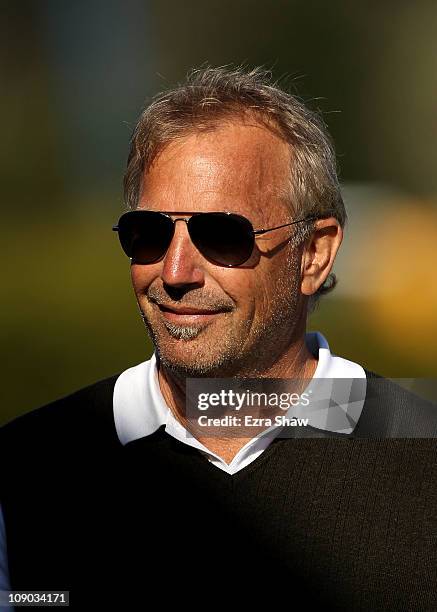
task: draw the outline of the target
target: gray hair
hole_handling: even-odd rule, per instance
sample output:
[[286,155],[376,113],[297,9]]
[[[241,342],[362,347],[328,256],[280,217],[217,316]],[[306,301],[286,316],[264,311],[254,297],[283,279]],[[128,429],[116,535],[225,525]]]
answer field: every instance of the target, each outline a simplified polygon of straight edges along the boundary
[[[124,181],[124,194],[127,207],[133,209],[137,208],[141,193],[144,171],[148,170],[156,157],[168,143],[192,133],[209,130],[227,118],[250,115],[289,143],[291,155],[289,186],[291,192],[290,205],[295,216],[323,218],[334,216],[343,228],[346,221],[346,213],[338,181],[335,152],[325,125],[320,115],[306,107],[296,96],[282,90],[272,80],[270,72],[258,67],[249,71],[241,67],[207,67],[193,70],[187,75],[186,81],[175,88],[156,95],[142,113],[133,133]],[[336,275],[330,274],[324,284],[310,300],[309,311],[315,308],[318,297],[332,290],[337,283]],[[304,239],[311,234],[312,224],[308,223],[300,238]]]

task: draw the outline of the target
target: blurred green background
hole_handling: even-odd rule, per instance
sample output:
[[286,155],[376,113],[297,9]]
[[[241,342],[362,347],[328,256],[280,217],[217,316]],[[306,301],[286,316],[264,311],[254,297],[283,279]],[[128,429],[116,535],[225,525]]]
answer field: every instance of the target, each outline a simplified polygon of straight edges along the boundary
[[128,261],[122,254],[111,228],[123,209],[121,185],[130,134],[142,106],[151,95],[182,80],[188,69],[203,63],[265,65],[293,91],[323,113],[336,144],[350,223],[336,269],[341,282],[333,295],[323,299],[309,326],[325,333],[334,351],[389,377],[436,377],[437,287],[436,279],[437,229],[436,117],[437,5],[434,1],[381,0],[377,2],[319,1],[187,0],[61,1],[1,2],[1,155],[3,276],[1,286],[3,376],[0,422],[144,360],[152,350],[139,317],[129,281]]

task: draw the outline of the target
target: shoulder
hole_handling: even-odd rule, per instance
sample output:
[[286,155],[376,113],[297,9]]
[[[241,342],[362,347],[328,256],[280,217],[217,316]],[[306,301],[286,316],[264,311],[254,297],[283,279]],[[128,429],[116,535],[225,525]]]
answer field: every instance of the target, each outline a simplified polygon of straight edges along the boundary
[[367,382],[366,397],[362,412],[353,436],[362,437],[372,436],[383,437],[406,437],[429,438],[437,437],[437,404],[421,398],[392,381],[369,370],[365,370]]
[[27,446],[42,449],[58,444],[67,445],[74,440],[74,444],[82,444],[93,441],[97,442],[116,443],[116,432],[114,424],[112,399],[114,386],[120,374],[116,374],[87,386],[47,404],[22,415],[3,425],[0,429],[0,446],[1,452],[13,453],[17,449]]

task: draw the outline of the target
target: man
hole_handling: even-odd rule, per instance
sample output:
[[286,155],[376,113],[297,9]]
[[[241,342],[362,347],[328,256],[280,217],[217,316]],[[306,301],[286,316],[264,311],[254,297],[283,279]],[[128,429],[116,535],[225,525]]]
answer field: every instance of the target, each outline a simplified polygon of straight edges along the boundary
[[[193,72],[184,85],[160,95],[144,110],[133,135],[125,182],[126,201],[130,209],[115,226],[125,253],[131,258],[131,277],[140,312],[156,347],[152,359],[11,422],[2,431],[3,466],[2,497],[11,584],[13,589],[68,590],[72,606],[120,602],[128,609],[136,609],[158,592],[169,604],[244,604],[283,599],[299,608],[304,601],[324,609],[366,610],[433,609],[437,602],[435,590],[436,566],[436,420],[434,408],[350,361],[331,354],[328,343],[320,333],[306,334],[307,314],[318,298],[336,285],[331,270],[342,239],[346,216],[336,174],[334,154],[322,122],[296,99],[272,85],[261,71],[207,69]],[[318,380],[363,382],[337,386],[324,406],[296,409],[309,422],[301,431],[282,425],[260,426],[256,432],[196,427],[185,398],[191,379],[210,384],[210,379],[307,381],[299,391]]]

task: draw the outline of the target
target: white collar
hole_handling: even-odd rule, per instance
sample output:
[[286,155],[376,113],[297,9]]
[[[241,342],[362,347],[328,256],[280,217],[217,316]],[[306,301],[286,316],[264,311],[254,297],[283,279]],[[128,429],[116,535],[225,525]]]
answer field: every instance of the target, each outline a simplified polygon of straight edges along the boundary
[[[279,432],[279,427],[273,427],[247,443],[237,454],[229,465],[194,438],[187,435],[187,431],[175,418],[165,402],[159,386],[156,357],[154,353],[150,359],[126,370],[118,378],[115,384],[113,398],[114,420],[119,441],[124,445],[134,440],[153,434],[160,426],[165,425],[165,431],[182,442],[198,449],[207,455],[211,462],[229,473],[234,473],[252,461],[263,452]],[[332,354],[324,336],[318,332],[306,333],[306,342],[309,349],[319,361],[312,380],[307,390],[316,384],[318,401],[310,403],[308,408],[301,406],[299,410],[293,409],[293,415],[299,418],[308,417],[311,427],[331,432],[351,434],[361,414],[365,399],[366,379],[365,371],[360,365]],[[333,379],[341,379],[338,383],[333,390]]]

